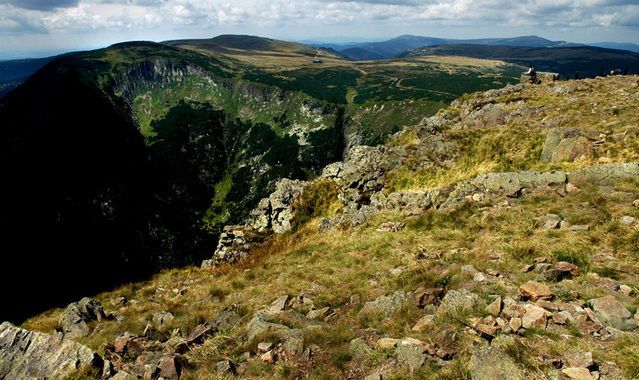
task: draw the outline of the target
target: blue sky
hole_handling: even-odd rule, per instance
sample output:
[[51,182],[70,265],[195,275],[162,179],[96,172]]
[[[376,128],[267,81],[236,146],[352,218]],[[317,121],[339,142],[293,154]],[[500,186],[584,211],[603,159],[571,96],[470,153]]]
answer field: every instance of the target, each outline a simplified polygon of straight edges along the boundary
[[452,38],[506,37],[535,34],[549,39],[576,42],[595,42],[606,41],[639,43],[639,0],[521,0],[516,2],[500,0],[366,0],[354,1],[332,0],[102,0],[0,0],[0,59],[47,55],[59,52],[104,47],[116,42],[132,40],[149,40],[158,41],[181,38],[205,38],[227,33],[248,34],[291,40],[330,40],[338,37],[356,40],[380,40],[404,34]]

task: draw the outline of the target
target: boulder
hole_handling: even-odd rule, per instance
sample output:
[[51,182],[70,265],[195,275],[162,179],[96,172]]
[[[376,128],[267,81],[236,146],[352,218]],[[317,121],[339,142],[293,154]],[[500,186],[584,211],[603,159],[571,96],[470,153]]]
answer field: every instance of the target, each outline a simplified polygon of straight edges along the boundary
[[478,295],[465,289],[460,290],[452,290],[448,291],[442,300],[440,305],[435,313],[435,317],[445,316],[454,312],[465,309],[469,310],[474,308],[478,304],[480,299]]
[[577,352],[571,353],[566,355],[565,361],[568,367],[574,367],[589,368],[594,366],[593,356],[591,352]]
[[401,291],[397,291],[391,295],[382,296],[373,301],[365,303],[359,315],[369,314],[374,315],[381,315],[387,318],[390,317],[401,309],[408,301],[411,297],[406,293]]
[[377,344],[380,348],[385,349],[391,349],[396,347],[401,341],[400,339],[391,338],[385,337],[387,338],[380,338],[377,342]]
[[434,315],[425,315],[418,320],[412,328],[412,331],[421,332],[425,330],[427,326],[431,324],[432,323],[434,319]]
[[161,328],[168,323],[171,322],[174,318],[173,314],[169,312],[165,311],[161,311],[155,313],[152,318],[153,322],[156,327]]
[[99,321],[106,318],[102,305],[97,301],[93,299],[85,297],[79,301],[69,304],[62,313],[58,321],[58,329],[62,331],[66,338],[73,339],[88,336],[91,331],[88,324],[94,321]]
[[247,324],[247,336],[250,341],[262,336],[275,336],[282,341],[282,346],[287,355],[293,356],[300,355],[303,351],[304,347],[304,343],[302,330],[298,329],[293,329],[287,326],[277,323],[271,322],[271,314],[262,311],[255,314],[252,320]]
[[82,371],[94,369],[98,374],[103,366],[103,361],[97,353],[85,346],[65,338],[61,334],[53,335],[31,331],[16,327],[8,322],[3,322],[0,326],[0,379],[45,378],[62,379]]
[[565,377],[569,379],[580,380],[596,380],[597,378],[593,376],[587,368],[570,367],[562,369],[562,373]]
[[569,174],[567,178],[569,183],[572,183],[578,186],[581,183],[611,184],[624,179],[636,178],[639,174],[639,163],[632,162],[634,163],[613,164],[601,165],[588,167]]
[[551,314],[544,309],[538,306],[530,304],[527,304],[522,307],[524,307],[525,313],[522,319],[522,327],[526,329],[534,328],[541,329],[546,329],[547,319]]
[[424,364],[426,359],[426,355],[424,353],[424,349],[421,345],[413,344],[406,344],[404,345],[399,345],[395,351],[394,355],[400,367],[408,368],[412,372],[421,368]]
[[216,363],[216,373],[223,376],[226,375],[234,375],[235,373],[235,367],[233,363],[231,361],[227,360],[223,360]]
[[552,299],[554,294],[548,285],[539,282],[533,281],[529,281],[524,284],[520,286],[519,291],[521,295],[525,299],[529,299],[533,300],[542,299]]
[[423,308],[427,305],[438,305],[442,296],[444,295],[444,288],[428,288],[420,287],[414,292],[413,297],[414,302],[417,307]]
[[592,156],[593,147],[588,138],[584,136],[584,132],[577,129],[569,128],[553,128],[548,131],[541,155],[541,160],[545,162],[562,162],[567,161],[571,162],[579,158]]
[[357,361],[363,362],[369,359],[371,354],[373,353],[373,349],[361,338],[356,338],[351,341],[349,346],[349,350],[354,359],[359,360]]
[[551,162],[562,162],[566,161],[571,162],[577,160],[575,159],[587,158],[591,157],[593,149],[589,140],[583,136],[574,137],[562,139],[558,145],[554,150],[552,154]]
[[500,315],[501,311],[502,303],[502,299],[499,295],[495,300],[488,305],[485,310],[491,315],[496,317]]
[[575,265],[568,262],[561,261],[556,263],[550,268],[546,270],[543,274],[546,280],[559,282],[560,281],[571,278],[578,275],[580,269]]
[[518,380],[523,380],[527,378],[523,371],[504,349],[502,345],[514,341],[505,337],[498,337],[493,340],[493,344],[489,346],[484,346],[476,349],[473,353],[468,364],[468,367],[471,379],[476,380],[495,380],[499,379]]
[[218,244],[212,258],[203,261],[201,266],[203,269],[216,267],[223,263],[232,264],[238,263],[248,257],[250,250],[263,242],[264,234],[256,230],[249,226],[242,226],[231,225],[225,226],[219,237]]
[[637,325],[631,313],[626,309],[622,303],[617,300],[614,296],[610,295],[589,300],[588,303],[601,323],[605,325],[624,331],[635,329]]

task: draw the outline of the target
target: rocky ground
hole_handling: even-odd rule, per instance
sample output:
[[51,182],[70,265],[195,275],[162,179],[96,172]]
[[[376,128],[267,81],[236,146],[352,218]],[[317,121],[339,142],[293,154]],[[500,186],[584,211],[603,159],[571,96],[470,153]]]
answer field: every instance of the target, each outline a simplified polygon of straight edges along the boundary
[[329,165],[314,182],[281,180],[273,194],[261,201],[244,225],[226,227],[216,253],[200,267],[166,271],[146,282],[128,285],[31,318],[18,328],[7,323],[0,325],[0,378],[52,375],[73,378],[305,378],[399,379],[410,378],[471,379],[630,379],[639,377],[639,265],[639,145],[639,77],[627,76],[516,86],[463,97],[437,115],[394,136],[384,147],[352,147],[343,162]]

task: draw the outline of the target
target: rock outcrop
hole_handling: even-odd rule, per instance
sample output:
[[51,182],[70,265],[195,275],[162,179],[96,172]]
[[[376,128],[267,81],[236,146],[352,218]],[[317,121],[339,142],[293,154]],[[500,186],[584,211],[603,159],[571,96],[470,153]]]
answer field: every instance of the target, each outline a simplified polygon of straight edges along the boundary
[[7,322],[0,324],[0,378],[7,379],[41,378],[60,379],[85,371],[94,371],[98,374],[102,367],[103,361],[99,355],[88,347],[64,338],[62,334],[52,335],[31,331],[16,327]]
[[69,304],[64,311],[58,321],[58,327],[60,331],[62,331],[66,338],[74,339],[87,336],[91,333],[90,323],[100,321],[106,318],[106,315],[100,302],[90,298],[85,297],[79,301]]

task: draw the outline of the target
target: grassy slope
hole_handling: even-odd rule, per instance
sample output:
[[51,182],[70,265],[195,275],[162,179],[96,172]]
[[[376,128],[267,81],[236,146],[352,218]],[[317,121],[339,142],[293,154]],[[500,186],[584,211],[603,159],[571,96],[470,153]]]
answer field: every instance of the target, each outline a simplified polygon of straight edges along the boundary
[[[538,191],[505,204],[477,204],[449,212],[427,211],[423,216],[409,217],[391,213],[376,215],[360,228],[319,233],[314,219],[295,233],[274,237],[268,245],[253,252],[252,259],[237,266],[221,268],[213,272],[194,268],[163,272],[148,282],[132,284],[97,296],[110,310],[109,301],[121,295],[136,301],[118,312],[125,320],[101,323],[94,334],[82,341],[99,350],[124,331],[140,333],[156,311],[169,310],[177,317],[163,332],[167,337],[174,327],[185,332],[229,304],[238,304],[246,317],[233,331],[212,337],[187,355],[194,366],[184,378],[214,378],[215,362],[225,357],[241,363],[243,351],[252,351],[257,342],[243,342],[245,322],[281,294],[297,295],[301,292],[314,298],[316,307],[331,306],[338,314],[322,329],[305,328],[305,344],[315,346],[312,363],[279,362],[272,366],[250,359],[242,376],[249,378],[283,378],[305,374],[315,378],[335,378],[365,375],[385,362],[392,352],[376,347],[367,358],[352,360],[347,345],[355,337],[413,337],[432,343],[453,346],[458,354],[450,365],[441,370],[427,364],[417,373],[397,372],[395,378],[421,378],[468,379],[467,362],[471,349],[480,342],[459,320],[485,315],[482,307],[441,318],[420,334],[410,330],[422,313],[409,305],[391,319],[359,317],[362,302],[396,291],[445,284],[449,290],[470,286],[488,304],[489,294],[516,297],[518,285],[535,277],[519,269],[540,256],[552,261],[567,260],[580,266],[580,276],[551,286],[561,300],[586,299],[612,293],[608,283],[596,275],[618,279],[636,290],[639,285],[639,276],[630,270],[618,271],[639,259],[639,235],[636,228],[620,224],[621,215],[639,216],[631,200],[639,197],[639,181],[629,180],[607,188],[585,185],[564,198],[553,192]],[[538,160],[541,120],[579,127],[613,132],[598,155],[619,162],[636,160],[639,153],[635,138],[619,139],[620,134],[635,136],[639,125],[636,114],[622,101],[639,83],[636,77],[572,83],[584,89],[568,97],[553,94],[551,86],[530,87],[522,92],[527,104],[547,112],[546,118],[526,115],[507,124],[486,118],[466,121],[481,123],[473,129],[447,132],[450,139],[459,142],[463,148],[457,165],[435,176],[423,173],[421,181],[399,187],[422,190],[475,174],[479,169],[506,170],[545,167]],[[568,351],[592,351],[596,362],[615,361],[629,378],[639,376],[639,338],[634,334],[606,343],[572,330],[568,327],[546,332],[532,330],[506,351],[531,379],[553,370],[543,357],[560,357]],[[554,212],[573,224],[590,224],[590,230],[582,233],[566,230],[542,230],[543,215]],[[480,270],[497,269],[503,276],[501,282],[476,284],[460,268],[468,263]],[[61,310],[53,310],[24,323],[27,328],[51,332]],[[385,221],[404,221],[408,227],[399,233],[379,233],[375,228]],[[567,170],[599,163],[597,157],[560,167]],[[418,143],[408,132],[401,135],[393,143],[407,146]],[[639,305],[636,298],[617,295],[632,310]],[[597,253],[611,254],[615,265],[595,259]],[[391,275],[390,269],[402,268],[400,275]],[[428,254],[429,260],[417,260],[419,254]],[[350,302],[352,295],[359,295],[362,301]],[[456,332],[453,339],[442,331]],[[591,112],[594,102],[600,112]],[[454,107],[445,112],[459,112]]]

